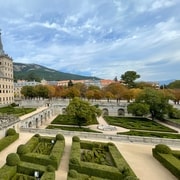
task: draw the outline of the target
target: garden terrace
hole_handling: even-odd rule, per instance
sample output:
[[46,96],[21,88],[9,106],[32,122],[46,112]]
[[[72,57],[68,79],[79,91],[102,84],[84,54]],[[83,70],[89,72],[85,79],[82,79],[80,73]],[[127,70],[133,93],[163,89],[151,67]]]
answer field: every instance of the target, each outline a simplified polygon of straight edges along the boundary
[[71,152],[70,156],[69,167],[68,179],[70,180],[71,178],[80,179],[82,178],[82,176],[94,177],[102,179],[114,180],[115,179],[122,180],[128,177],[130,177],[134,180],[138,178],[136,176],[130,167],[125,160],[116,147],[113,143],[108,143],[96,142],[80,140],[78,136],[74,136],[71,148]]
[[[3,179],[8,177],[8,179],[12,179],[14,180],[18,178],[27,179],[35,179],[35,171],[38,176],[42,180],[48,179],[51,180],[55,180],[55,170],[57,170],[64,150],[65,142],[64,138],[61,134],[57,134],[56,137],[42,136],[38,135],[40,134],[36,134],[29,139],[26,144],[22,144],[18,146],[17,151],[18,152],[13,154],[14,157],[9,158],[10,160],[8,162],[8,156],[11,156],[11,154],[8,155],[6,160],[6,164],[0,169],[0,179]],[[20,160],[19,161],[15,161],[15,157]],[[13,162],[18,162],[16,163],[12,165],[12,161]]]
[[[77,125],[77,121],[76,118],[67,116],[68,115],[58,115],[51,123],[51,124],[55,124],[68,125]],[[87,125],[98,124],[98,122],[96,118],[94,118],[92,122],[90,123],[92,124],[81,124],[83,125]]]
[[162,125],[152,120],[146,118],[128,117],[120,117],[104,116],[105,120],[111,125],[123,127],[128,129],[145,130],[152,131],[169,132],[176,133],[177,131],[168,127]]
[[29,108],[19,107],[8,106],[0,108],[0,113],[4,115],[8,115],[6,114],[10,115],[9,114],[13,115],[17,117],[19,117],[26,114],[30,113],[36,110],[36,108]]

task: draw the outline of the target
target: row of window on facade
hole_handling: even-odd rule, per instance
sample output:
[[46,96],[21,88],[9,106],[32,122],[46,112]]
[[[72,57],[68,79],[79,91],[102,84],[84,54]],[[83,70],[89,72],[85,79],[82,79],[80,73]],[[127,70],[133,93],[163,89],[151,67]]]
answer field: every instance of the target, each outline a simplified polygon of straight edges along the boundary
[[5,73],[4,75],[7,77],[13,78],[13,74],[11,73]]
[[14,90],[1,90],[0,88],[0,93],[14,93]]
[[8,85],[0,84],[0,88],[4,88],[8,89],[9,88],[10,89],[15,87],[12,85]]
[[5,67],[3,68],[2,69],[2,70],[11,72],[12,74],[13,69],[10,67],[11,68]]
[[0,78],[0,82],[13,82],[13,79],[5,78]]
[[5,61],[1,62],[0,60],[0,65],[6,65],[12,67],[13,67],[13,64]]
[[10,103],[14,101],[14,99],[11,95],[11,97],[0,97],[0,101],[2,105],[4,101],[5,105],[7,102],[11,102]]

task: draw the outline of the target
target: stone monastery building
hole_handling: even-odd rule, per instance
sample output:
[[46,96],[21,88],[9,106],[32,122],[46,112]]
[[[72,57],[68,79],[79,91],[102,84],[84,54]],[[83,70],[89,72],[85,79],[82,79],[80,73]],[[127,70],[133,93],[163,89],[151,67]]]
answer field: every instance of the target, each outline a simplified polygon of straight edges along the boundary
[[0,33],[0,105],[5,105],[10,104],[14,102],[14,89],[13,72],[13,62],[12,58],[11,58],[4,52],[2,43],[1,38],[1,31]]

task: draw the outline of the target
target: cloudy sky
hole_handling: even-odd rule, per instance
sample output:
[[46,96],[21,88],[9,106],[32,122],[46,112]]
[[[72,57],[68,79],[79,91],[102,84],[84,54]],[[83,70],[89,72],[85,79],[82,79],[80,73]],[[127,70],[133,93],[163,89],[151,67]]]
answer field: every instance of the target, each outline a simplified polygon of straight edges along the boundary
[[33,63],[45,66],[59,71],[108,79],[113,79],[116,75],[119,80],[121,75],[130,70],[136,71],[141,76],[140,80],[149,81],[156,81],[170,79],[180,79],[180,15],[179,10],[180,4],[180,0],[12,0],[0,1],[0,7],[1,11],[0,22],[0,26],[2,34],[2,39],[4,51],[13,58],[14,62],[29,63]]

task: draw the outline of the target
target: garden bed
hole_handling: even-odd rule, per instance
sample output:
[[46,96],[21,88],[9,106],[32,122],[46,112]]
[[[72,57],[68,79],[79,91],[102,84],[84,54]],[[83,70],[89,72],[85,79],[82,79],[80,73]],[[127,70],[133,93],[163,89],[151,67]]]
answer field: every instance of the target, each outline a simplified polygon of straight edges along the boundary
[[163,138],[176,139],[180,139],[180,134],[174,133],[157,132],[149,131],[141,131],[135,130],[131,130],[127,132],[119,132],[116,134],[123,135],[137,136],[150,137],[154,137]]
[[74,131],[87,132],[102,133],[102,132],[94,130],[92,130],[89,128],[84,127],[72,126],[63,126],[53,125],[49,125],[45,128],[48,129],[59,129],[69,131]]
[[172,133],[178,132],[173,129],[170,128],[162,125],[152,120],[145,118],[129,117],[119,117],[105,116],[104,119],[111,125],[123,127],[129,129],[146,130],[153,131],[170,132],[174,132]]
[[2,114],[6,114],[10,115],[11,114],[16,116],[19,117],[32,112],[36,110],[36,108],[30,108],[18,107],[14,107],[10,105],[5,107],[0,108],[0,113]]
[[88,178],[96,177],[98,179],[104,179],[113,180],[115,179],[122,180],[128,177],[134,180],[138,178],[136,176],[116,147],[113,143],[105,143],[99,142],[83,141],[79,139],[76,135],[73,139],[71,150],[69,166],[68,180],[69,179],[73,178],[72,177],[76,179],[81,179],[80,176],[88,176]]
[[[75,117],[71,117],[66,115],[58,115],[51,123],[51,124],[55,124],[68,125],[77,125],[77,121]],[[92,122],[90,123],[92,124],[81,124],[83,125],[87,125],[98,124],[97,120],[95,117]]]
[[[6,159],[6,163],[0,170],[0,179],[12,179],[14,180],[18,178],[19,179],[35,179],[35,175],[39,175],[37,176],[42,180],[44,179],[55,180],[55,170],[57,170],[64,150],[65,142],[64,138],[61,134],[57,134],[56,137],[40,136],[39,134],[35,134],[30,140],[28,140],[26,144],[22,144],[18,146],[17,151],[17,153],[13,153],[9,154]],[[13,159],[12,157],[8,157],[9,156],[13,156]]]
[[174,175],[179,179],[180,179],[180,151],[174,151],[172,150],[167,146],[163,144],[159,144],[155,146],[156,147],[152,149],[152,153],[155,158],[165,167]]

